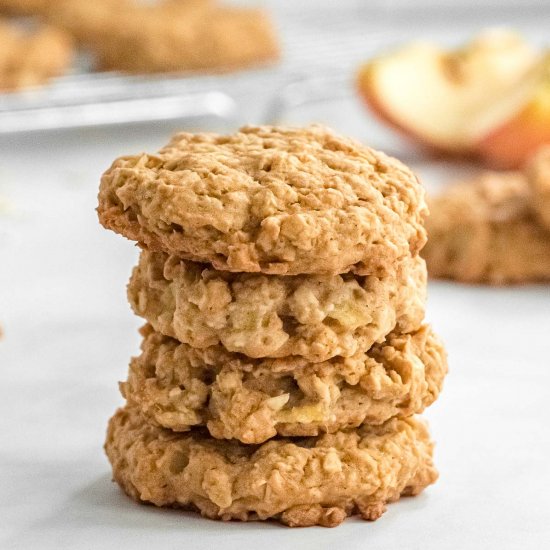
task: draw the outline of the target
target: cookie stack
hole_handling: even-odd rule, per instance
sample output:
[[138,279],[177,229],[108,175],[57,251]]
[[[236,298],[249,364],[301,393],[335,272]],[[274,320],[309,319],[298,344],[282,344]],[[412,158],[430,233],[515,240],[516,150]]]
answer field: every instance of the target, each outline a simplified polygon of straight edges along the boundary
[[106,447],[116,481],[136,500],[193,509],[212,519],[275,519],[292,526],[337,525],[348,515],[357,513],[369,521],[380,517],[389,501],[419,492],[438,477],[432,462],[432,445],[425,424],[414,416],[437,399],[447,368],[443,345],[423,321],[426,289],[426,267],[418,254],[425,242],[423,190],[415,177],[403,164],[317,125],[307,128],[247,127],[232,135],[179,134],[157,154],[118,158],[102,178],[98,211],[102,225],[140,243],[141,256],[127,289],[133,310],[146,320],[141,355],[131,361],[128,378],[120,387],[127,403],[110,421]]

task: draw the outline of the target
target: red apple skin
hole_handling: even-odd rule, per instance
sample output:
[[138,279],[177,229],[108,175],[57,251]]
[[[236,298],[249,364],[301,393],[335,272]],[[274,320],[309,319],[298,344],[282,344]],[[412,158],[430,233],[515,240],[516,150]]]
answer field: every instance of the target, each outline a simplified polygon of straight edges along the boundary
[[484,137],[478,145],[480,158],[490,167],[509,170],[522,168],[538,149],[545,144],[550,144],[550,115],[538,119],[529,107],[527,107],[502,126],[494,130]]

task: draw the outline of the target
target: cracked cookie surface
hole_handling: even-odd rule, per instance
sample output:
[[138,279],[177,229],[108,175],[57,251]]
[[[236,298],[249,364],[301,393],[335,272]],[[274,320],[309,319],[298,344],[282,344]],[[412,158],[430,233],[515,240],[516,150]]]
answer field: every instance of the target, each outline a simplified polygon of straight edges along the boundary
[[208,265],[182,260],[176,257],[144,250],[128,284],[128,298],[135,313],[146,319],[157,331],[197,348],[221,344],[229,351],[241,353],[253,358],[268,357],[302,356],[313,362],[323,361],[337,355],[350,356],[379,342],[391,331],[409,332],[418,328],[424,316],[426,289],[426,266],[420,257],[408,258],[395,267],[392,273],[380,277],[349,274],[328,276],[324,275],[281,276],[216,271]]
[[261,443],[276,435],[291,436],[313,436],[356,427],[364,423],[378,425],[394,417],[404,417],[421,412],[436,400],[441,390],[447,370],[446,356],[442,343],[427,325],[408,335],[390,334],[384,343],[375,345],[367,353],[358,353],[349,358],[337,358],[321,363],[311,363],[296,357],[254,360],[240,354],[229,353],[221,345],[199,350],[157,333],[149,326],[143,328],[142,354],[131,362],[127,381],[121,385],[121,391],[131,405],[136,407],[155,425],[182,432],[204,425],[213,437],[221,439],[235,439],[248,444]]
[[426,225],[429,237],[428,242],[422,253],[427,262],[429,275],[433,277],[446,278],[472,283],[505,284],[550,280],[550,233],[540,223],[534,210],[532,190],[525,176],[519,173],[493,173],[489,172],[466,182],[452,186],[439,196],[429,200],[430,214]]
[[148,425],[134,409],[120,409],[110,421],[105,448],[112,467],[115,481],[135,500],[165,506],[193,509],[210,518],[228,520],[276,519],[290,526],[307,526],[311,525],[336,526],[349,515],[359,514],[366,520],[375,520],[384,512],[386,503],[397,500],[401,495],[416,495],[438,478],[432,462],[432,445],[425,424],[413,417],[401,420],[393,420],[379,427],[363,427],[356,430],[302,439],[274,439],[259,446],[245,445],[232,441],[221,441],[196,433],[182,435]]
[[337,274],[352,271],[361,274],[391,272],[398,260],[418,253],[427,239],[422,222],[426,213],[423,188],[410,170],[398,161],[320,126],[299,127],[243,127],[232,135],[178,133],[157,155],[144,154],[119,158],[103,175],[100,187],[98,214],[102,224],[151,250],[167,252],[185,259],[210,263],[218,270],[289,275],[305,273]]

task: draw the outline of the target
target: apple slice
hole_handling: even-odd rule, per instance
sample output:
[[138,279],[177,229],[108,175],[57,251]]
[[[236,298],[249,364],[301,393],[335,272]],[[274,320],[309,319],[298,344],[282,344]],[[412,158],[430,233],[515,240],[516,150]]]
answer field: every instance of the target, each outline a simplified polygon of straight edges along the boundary
[[523,166],[543,144],[550,144],[550,53],[547,53],[513,93],[495,102],[480,123],[485,128],[492,127],[491,131],[486,134],[477,145],[478,154],[490,165],[497,168],[515,168]]
[[476,154],[478,144],[492,129],[493,120],[484,116],[495,98],[508,96],[532,69],[539,58],[539,54],[518,35],[511,31],[500,29],[486,31],[462,48],[452,51],[443,51],[438,46],[427,43],[416,43],[401,50],[375,59],[364,66],[359,72],[359,87],[361,94],[374,113],[407,135],[438,151],[456,154]]

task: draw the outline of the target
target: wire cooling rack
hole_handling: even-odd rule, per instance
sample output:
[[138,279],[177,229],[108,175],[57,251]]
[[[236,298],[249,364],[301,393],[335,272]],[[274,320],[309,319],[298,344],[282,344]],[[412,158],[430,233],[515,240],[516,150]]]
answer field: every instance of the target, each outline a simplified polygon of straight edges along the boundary
[[[179,119],[192,124],[207,117],[217,119],[220,123],[231,124],[247,119],[247,102],[241,98],[252,95],[261,102],[260,110],[274,100],[278,91],[294,80],[299,79],[323,66],[341,67],[343,62],[349,62],[355,40],[341,31],[350,26],[344,11],[335,19],[318,9],[280,10],[275,9],[273,13],[282,43],[282,59],[278,64],[263,68],[219,75],[176,75],[130,76],[114,73],[91,72],[85,69],[89,66],[85,59],[78,63],[72,74],[56,79],[46,86],[21,92],[0,94],[0,133],[7,133],[64,128]],[[364,29],[357,28],[355,37],[372,44],[376,38],[373,34],[365,38]],[[331,29],[325,27],[331,21]]]
[[[244,121],[267,122],[278,119],[287,106],[350,92],[349,82],[358,65],[378,50],[421,36],[446,41],[459,40],[484,25],[510,22],[517,26],[523,17],[531,20],[529,28],[544,15],[550,17],[550,7],[537,3],[530,7],[500,1],[496,7],[489,2],[478,1],[476,8],[465,2],[458,5],[447,2],[406,2],[399,0],[372,1],[354,0],[273,0],[267,3],[274,17],[282,45],[282,59],[278,64],[260,69],[217,75],[182,75],[130,76],[113,73],[90,72],[85,59],[78,63],[73,73],[57,79],[47,86],[23,92],[0,94],[0,134],[6,133],[169,120],[178,120],[196,127],[207,117],[221,125],[233,126]],[[476,9],[476,17],[472,17],[472,9]]]

